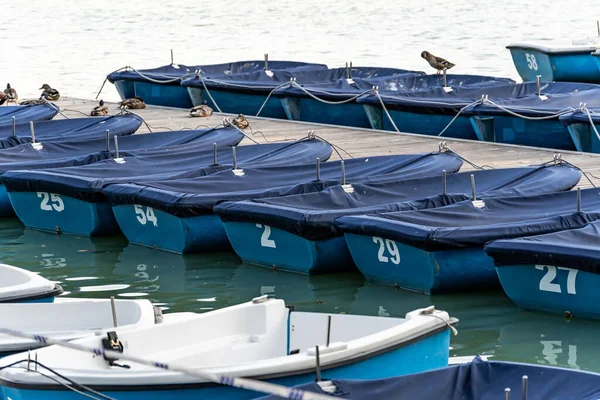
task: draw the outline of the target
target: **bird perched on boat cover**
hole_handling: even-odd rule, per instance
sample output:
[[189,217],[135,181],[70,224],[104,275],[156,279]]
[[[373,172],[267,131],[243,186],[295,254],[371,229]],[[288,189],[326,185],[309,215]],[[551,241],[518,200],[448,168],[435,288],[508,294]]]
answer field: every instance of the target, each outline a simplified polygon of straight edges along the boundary
[[93,108],[90,115],[93,116],[104,116],[108,115],[108,107],[105,105],[103,100],[99,100],[99,105]]
[[0,105],[4,104],[8,99],[8,95],[6,93],[2,92],[0,92]]
[[60,96],[60,94],[57,90],[52,88],[47,84],[43,84],[41,88],[38,90],[43,90],[42,94],[42,98],[43,97],[50,101],[54,101],[59,100]]
[[237,126],[240,129],[245,129],[249,127],[249,123],[247,119],[241,114],[239,114],[238,117],[234,118],[232,121],[233,125]]
[[7,83],[6,90],[5,88],[4,92],[7,96],[8,103],[9,102],[17,103],[18,97],[17,93],[15,89],[11,87],[10,83]]
[[433,55],[427,51],[423,51],[420,56],[425,59],[433,68],[437,70],[436,76],[440,74],[440,72],[451,68],[456,65],[452,63],[443,58],[439,57]]
[[213,110],[210,106],[206,105],[198,105],[200,106],[193,107],[190,111],[190,115],[193,117],[207,117],[213,114]]
[[129,98],[125,100],[124,100],[120,103],[119,108],[124,109],[142,109],[146,108],[146,105],[144,101],[141,97],[137,96],[133,97],[135,98]]

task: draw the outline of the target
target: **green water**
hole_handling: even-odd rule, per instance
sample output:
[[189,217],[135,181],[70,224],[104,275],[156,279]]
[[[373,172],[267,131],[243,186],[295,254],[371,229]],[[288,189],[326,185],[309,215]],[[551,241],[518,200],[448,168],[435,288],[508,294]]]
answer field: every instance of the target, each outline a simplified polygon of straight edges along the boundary
[[426,296],[366,282],[359,273],[333,274],[312,277],[282,272],[243,264],[234,253],[223,253],[183,256],[132,245],[120,236],[94,239],[65,235],[61,236],[25,229],[17,219],[0,220],[0,261],[36,272],[49,279],[60,283],[70,297],[92,297],[145,298],[163,307],[165,312],[182,311],[203,312],[240,303],[260,295],[269,294],[283,299],[298,310],[388,316],[401,316],[414,309],[434,305],[460,320],[458,336],[452,338],[451,356],[485,354],[496,359],[527,362],[600,371],[600,354],[596,342],[600,335],[600,322],[578,321],[565,322],[563,318],[518,310],[502,292],[471,293],[458,295]]

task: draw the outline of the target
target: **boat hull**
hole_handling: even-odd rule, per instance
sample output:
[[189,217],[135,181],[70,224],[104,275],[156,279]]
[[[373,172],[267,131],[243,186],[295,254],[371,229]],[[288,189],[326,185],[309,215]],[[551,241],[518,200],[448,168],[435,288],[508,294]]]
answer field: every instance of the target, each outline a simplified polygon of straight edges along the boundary
[[353,262],[343,237],[336,237],[325,240],[309,240],[284,230],[260,224],[230,221],[223,223],[226,232],[233,249],[244,262],[278,270],[306,274],[313,274],[346,271],[355,269]]
[[546,82],[557,81],[600,83],[600,70],[594,56],[592,55],[592,51],[581,51],[547,52],[542,49],[538,49],[525,47],[510,47],[511,56],[518,73],[524,81],[536,81],[536,76],[541,75],[541,80]]
[[563,315],[568,312],[572,317],[579,318],[600,319],[600,293],[597,288],[600,283],[600,275],[567,267],[527,264],[529,265],[512,265],[496,267],[501,284],[508,297],[521,308]]
[[136,244],[152,248],[178,253],[211,252],[230,248],[226,233],[220,218],[213,214],[181,218],[163,211],[144,206],[127,204],[113,206],[113,213],[121,230],[130,242]]
[[142,82],[134,81],[135,95],[141,97],[146,104],[152,105],[181,108],[192,108],[193,106],[192,102],[188,94],[186,89],[178,84],[176,85],[159,84],[148,82]]
[[134,97],[135,95],[135,90],[134,81],[122,80],[118,80],[114,82],[114,85],[121,99],[123,100]]
[[220,107],[221,113],[242,114],[249,116],[256,116],[260,110],[260,117],[283,119],[287,119],[286,113],[280,99],[272,96],[267,101],[267,95],[232,92],[215,88],[209,90],[210,96],[205,93],[203,89],[188,86],[187,90],[190,98],[194,106],[208,104],[216,112]]
[[293,120],[307,122],[366,128],[370,128],[371,126],[369,119],[365,113],[362,105],[352,102],[341,104],[327,104],[310,98],[284,97],[281,101],[288,119]]
[[0,184],[0,217],[12,217],[16,215],[14,210],[7,191],[4,185]]
[[[589,123],[568,123],[566,126],[573,141],[577,151],[596,153],[600,153],[600,140]],[[595,124],[596,130],[600,131],[600,125]]]
[[[330,368],[323,368],[322,374],[325,379],[377,379],[410,374],[446,367],[448,363],[448,351],[450,343],[450,334],[448,328],[426,337],[420,337],[406,345],[349,363]],[[126,400],[137,400],[141,398],[148,400],[164,400],[176,398],[181,400],[212,399],[249,399],[260,397],[260,393],[225,386],[205,385],[194,385],[131,387],[124,390],[117,387],[95,388],[102,393],[111,397]],[[2,388],[5,398],[24,400],[44,400],[48,399],[71,400],[79,400],[81,395],[71,390],[55,387],[51,390],[29,389],[24,385],[14,384],[2,380]],[[314,371],[304,372],[294,375],[264,380],[273,383],[288,386],[292,386],[315,381],[316,377]]]
[[118,233],[119,229],[110,206],[107,202],[91,203],[68,196],[44,192],[9,192],[8,194],[16,214],[26,227],[33,229],[50,232],[88,236],[98,236]]
[[345,238],[354,261],[361,273],[370,281],[428,294],[461,290],[480,290],[493,287],[497,287],[499,283],[492,259],[480,248],[468,248],[456,250],[429,252],[390,239],[346,233]]

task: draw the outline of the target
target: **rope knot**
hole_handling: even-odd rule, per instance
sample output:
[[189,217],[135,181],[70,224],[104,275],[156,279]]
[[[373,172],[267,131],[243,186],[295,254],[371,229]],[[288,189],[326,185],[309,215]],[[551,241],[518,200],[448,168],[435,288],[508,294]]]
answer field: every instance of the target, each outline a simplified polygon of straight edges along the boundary
[[449,147],[448,147],[446,142],[444,141],[443,141],[439,143],[438,148],[439,153],[445,153],[449,151],[450,151]]
[[307,139],[312,140],[316,138],[315,130],[309,130],[307,134]]
[[554,153],[554,157],[553,159],[554,165],[558,165],[563,163],[562,157],[561,153]]

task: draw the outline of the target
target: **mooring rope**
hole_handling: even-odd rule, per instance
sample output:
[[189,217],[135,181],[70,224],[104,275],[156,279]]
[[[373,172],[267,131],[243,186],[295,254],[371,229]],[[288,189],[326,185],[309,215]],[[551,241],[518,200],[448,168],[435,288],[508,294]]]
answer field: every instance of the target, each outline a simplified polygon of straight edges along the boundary
[[107,358],[111,358],[123,360],[157,368],[167,371],[178,372],[196,378],[209,381],[220,384],[248,390],[276,395],[285,398],[295,400],[329,400],[334,398],[330,396],[301,390],[262,381],[216,374],[196,369],[191,369],[161,362],[152,361],[142,358],[136,356],[128,355],[115,351],[102,348],[93,348],[70,342],[54,339],[41,335],[27,333],[11,329],[4,328],[0,328],[0,333],[33,340],[44,345],[55,345],[89,353]]

